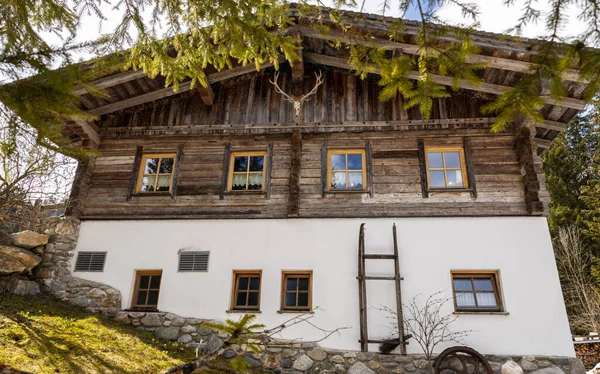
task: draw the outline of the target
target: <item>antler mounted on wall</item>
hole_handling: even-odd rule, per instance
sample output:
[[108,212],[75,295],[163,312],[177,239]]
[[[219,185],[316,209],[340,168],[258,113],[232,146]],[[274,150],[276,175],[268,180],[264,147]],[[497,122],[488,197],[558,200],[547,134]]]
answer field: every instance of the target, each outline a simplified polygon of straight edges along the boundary
[[310,92],[304,95],[297,96],[295,95],[289,95],[282,90],[279,86],[277,82],[278,80],[279,72],[275,72],[274,79],[270,81],[274,86],[277,93],[281,94],[285,100],[291,102],[293,106],[294,114],[294,122],[300,122],[301,113],[303,108],[303,103],[309,100],[312,95],[316,93],[318,88],[324,81],[322,77],[322,73],[320,70],[318,74],[315,71],[316,81],[314,86]]

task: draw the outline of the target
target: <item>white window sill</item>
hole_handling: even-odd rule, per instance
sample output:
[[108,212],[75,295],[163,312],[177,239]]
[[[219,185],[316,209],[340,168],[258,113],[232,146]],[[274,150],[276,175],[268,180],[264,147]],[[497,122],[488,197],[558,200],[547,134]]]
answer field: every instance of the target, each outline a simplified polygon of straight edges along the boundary
[[508,316],[509,314],[508,312],[480,311],[456,311],[452,314],[459,315],[491,315]]

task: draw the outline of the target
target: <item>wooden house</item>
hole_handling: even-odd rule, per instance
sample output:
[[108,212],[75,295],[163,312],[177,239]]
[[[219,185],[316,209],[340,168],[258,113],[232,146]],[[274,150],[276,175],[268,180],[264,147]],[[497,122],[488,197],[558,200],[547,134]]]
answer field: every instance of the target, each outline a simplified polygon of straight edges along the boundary
[[[569,97],[557,102],[546,96],[542,124],[515,123],[513,128],[497,134],[489,131],[494,119],[481,113],[481,106],[514,85],[532,68],[530,42],[478,31],[472,39],[482,50],[471,59],[488,63],[481,86],[461,81],[461,90],[435,102],[431,119],[424,120],[416,107],[405,111],[401,95],[388,102],[380,102],[377,71],[362,80],[351,72],[344,50],[330,47],[328,38],[352,42],[337,30],[324,35],[315,31],[301,18],[293,31],[302,37],[302,64],[282,63],[277,75],[273,66],[237,66],[224,71],[206,70],[209,87],[190,89],[190,83],[181,84],[178,93],[165,86],[162,78],[151,79],[138,70],[110,75],[94,82],[107,91],[107,98],[97,98],[78,87],[82,108],[100,118],[92,123],[73,123],[67,129],[73,141],[97,149],[102,156],[80,161],[70,213],[82,221],[72,268],[77,277],[108,284],[122,292],[123,309],[160,310],[191,317],[222,319],[241,313],[259,313],[259,321],[271,326],[290,318],[290,314],[315,312],[314,322],[325,329],[348,327],[321,344],[334,348],[357,349],[389,335],[381,304],[395,309],[401,275],[402,301],[438,292],[452,300],[443,311],[459,316],[453,328],[472,330],[465,343],[484,353],[575,356],[546,220],[549,199],[539,156],[584,106],[581,96],[586,86],[574,71],[565,73]],[[407,39],[402,43],[389,41],[382,30],[390,19],[366,16],[375,44],[413,55],[418,49],[413,38],[416,25],[407,20]],[[314,339],[322,335],[321,330],[291,329],[285,333],[293,338]],[[376,258],[394,259],[392,225],[396,226],[400,277],[391,261],[367,261]],[[312,95],[297,108],[285,96],[307,94],[316,87]],[[451,78],[435,75],[435,81],[450,86]],[[420,353],[418,344],[408,344],[408,353]],[[366,255],[359,260],[359,244]]]

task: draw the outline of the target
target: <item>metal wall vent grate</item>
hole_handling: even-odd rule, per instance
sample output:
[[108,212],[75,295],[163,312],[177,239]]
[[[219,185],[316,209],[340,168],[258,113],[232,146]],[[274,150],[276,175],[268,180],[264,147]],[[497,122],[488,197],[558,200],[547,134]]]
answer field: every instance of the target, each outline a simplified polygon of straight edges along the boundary
[[107,252],[95,252],[83,251],[78,253],[75,266],[75,271],[102,272],[104,268]]
[[181,252],[179,255],[179,260],[178,271],[181,272],[208,271],[209,251],[190,251],[186,252]]

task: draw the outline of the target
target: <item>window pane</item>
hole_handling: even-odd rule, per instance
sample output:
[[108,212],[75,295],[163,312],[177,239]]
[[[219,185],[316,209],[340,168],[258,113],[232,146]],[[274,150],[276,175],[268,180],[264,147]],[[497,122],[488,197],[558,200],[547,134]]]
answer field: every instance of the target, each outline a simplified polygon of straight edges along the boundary
[[455,151],[451,152],[444,152],[444,156],[446,164],[446,168],[460,168],[460,161],[459,152]]
[[497,307],[497,305],[494,293],[476,293],[478,307]]
[[234,159],[234,167],[233,171],[236,172],[242,172],[247,171],[248,165],[248,157],[246,156],[236,156]]
[[174,159],[172,158],[163,158],[165,159],[161,159],[159,172],[161,173],[168,174],[172,173],[173,169]]
[[248,177],[248,190],[261,190],[262,188],[262,173],[250,173]]
[[444,171],[430,171],[429,174],[430,180],[429,182],[431,187],[444,187],[446,186],[444,176]]
[[153,192],[154,190],[155,177],[153,176],[144,176],[142,180],[141,191],[144,192]]
[[446,173],[447,173],[448,185],[450,187],[461,187],[463,186],[462,173],[460,170],[447,170]]
[[456,303],[458,307],[476,307],[474,295],[471,293],[456,293]]
[[298,296],[298,306],[307,307],[308,307],[308,293],[306,292],[302,293],[299,293]]
[[244,190],[246,189],[247,175],[245,174],[233,174],[232,189],[233,190]]
[[147,289],[149,284],[149,276],[147,275],[142,275],[140,278],[139,288],[142,289]]
[[428,152],[427,156],[428,158],[428,167],[431,168],[443,168],[442,153],[440,152]]
[[362,170],[362,155],[360,154],[348,154],[348,170]]
[[236,300],[236,305],[239,306],[246,306],[246,302],[247,292],[238,292]]
[[249,292],[248,297],[248,306],[258,306],[258,292]]
[[289,306],[287,307],[293,306],[291,307],[296,306],[296,293],[294,292],[287,292],[286,295],[285,306]]
[[476,291],[488,291],[493,292],[494,290],[493,286],[492,281],[491,279],[474,279],[474,287]]
[[158,165],[159,159],[157,158],[148,158],[145,165],[144,174],[157,174],[158,169]]
[[249,278],[247,277],[240,277],[239,280],[239,285],[238,289],[241,290],[247,290],[248,288]]
[[363,177],[362,172],[349,172],[348,175],[348,180],[349,178],[348,184],[348,188],[359,188],[357,189],[363,188],[362,177]]
[[147,304],[150,305],[157,305],[159,292],[157,291],[149,291]]
[[167,176],[159,176],[158,179],[157,184],[156,191],[169,191],[170,189],[171,176],[169,175]]
[[155,275],[151,277],[150,288],[153,289],[158,289],[160,286],[161,280],[161,276],[159,275]]
[[331,183],[331,187],[334,188],[346,188],[346,173],[344,172],[334,172],[333,174],[332,172]]
[[334,170],[345,170],[346,168],[346,155],[344,154],[332,154],[331,157],[331,169]]
[[457,291],[472,291],[472,286],[471,279],[469,278],[455,278],[454,281],[454,290]]
[[250,290],[259,290],[260,284],[260,278],[254,277],[250,279]]
[[288,278],[287,281],[286,290],[296,290],[297,288],[297,278]]
[[250,171],[263,171],[264,163],[264,156],[251,156],[250,159]]
[[139,291],[138,294],[136,301],[136,305],[146,305],[146,303],[147,291]]
[[299,278],[299,284],[298,289],[301,290],[307,291],[309,286],[309,279],[307,278]]

